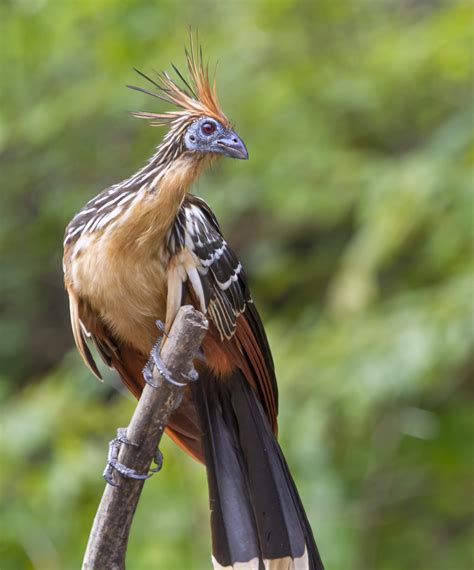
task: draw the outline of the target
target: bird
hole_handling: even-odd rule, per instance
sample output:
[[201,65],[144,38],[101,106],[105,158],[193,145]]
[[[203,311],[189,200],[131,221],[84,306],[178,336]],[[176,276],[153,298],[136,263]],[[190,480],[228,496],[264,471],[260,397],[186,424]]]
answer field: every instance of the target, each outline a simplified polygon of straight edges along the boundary
[[152,87],[127,86],[175,107],[162,112],[135,112],[131,114],[169,129],[149,160],[135,174],[95,195],[72,219],[65,230],[63,263],[65,287],[69,298],[72,333],[82,359],[96,377],[101,378],[90,344],[110,368],[115,369],[130,392],[138,399],[148,378],[145,372],[157,339],[156,321],[162,321],[165,338],[181,305],[190,304],[207,316],[209,327],[194,365],[200,377],[186,388],[183,399],[166,428],[167,435],[192,457],[205,465],[208,479],[212,543],[212,561],[214,569],[323,570],[323,565],[300,497],[277,439],[278,390],[273,360],[265,330],[253,301],[243,266],[227,241],[213,212],[206,202],[189,191],[204,169],[220,158],[248,159],[247,148],[223,111],[218,100],[215,73],[212,78],[201,49],[192,39],[185,50],[186,76],[172,63],[175,76],[163,71],[150,76],[137,71]]

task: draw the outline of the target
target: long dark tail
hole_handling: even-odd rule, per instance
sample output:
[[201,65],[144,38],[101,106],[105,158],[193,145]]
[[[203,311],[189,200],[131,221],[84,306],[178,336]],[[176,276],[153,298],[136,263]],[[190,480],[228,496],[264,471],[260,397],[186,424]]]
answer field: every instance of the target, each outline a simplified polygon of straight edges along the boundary
[[239,370],[233,376],[225,381],[213,378],[211,374],[201,374],[195,385],[195,401],[199,411],[203,434],[203,447],[207,468],[210,502],[214,568],[235,568],[254,570],[323,570],[323,566],[302,504],[282,452],[270,427],[256,395]]

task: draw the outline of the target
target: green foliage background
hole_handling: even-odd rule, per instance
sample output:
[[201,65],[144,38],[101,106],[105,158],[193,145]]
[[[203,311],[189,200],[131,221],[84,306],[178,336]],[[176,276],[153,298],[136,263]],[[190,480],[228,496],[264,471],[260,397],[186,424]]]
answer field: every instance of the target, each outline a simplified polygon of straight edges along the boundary
[[[61,271],[61,239],[66,222],[91,196],[140,167],[163,134],[130,117],[125,111],[164,109],[157,101],[122,87],[128,83],[142,84],[131,67],[170,69],[170,61],[182,66],[189,25],[197,28],[211,62],[218,60],[219,93],[224,106],[250,150],[250,162],[225,161],[203,178],[196,189],[215,208],[227,236],[246,264],[256,302],[264,317],[276,361],[281,394],[280,439],[301,492],[328,570],[466,570],[472,567],[472,386],[472,258],[473,196],[472,63],[473,15],[471,2],[416,0],[307,1],[284,0],[191,2],[114,0],[86,1],[11,0],[1,3],[1,106],[0,110],[2,302],[1,331],[1,569],[78,569],[103,484],[101,476],[108,442],[118,425],[126,425],[134,406],[111,373],[103,386],[90,377],[73,349]],[[202,569],[210,567],[207,496],[203,469],[166,441],[164,470],[146,484],[131,536],[128,558],[129,569]]]

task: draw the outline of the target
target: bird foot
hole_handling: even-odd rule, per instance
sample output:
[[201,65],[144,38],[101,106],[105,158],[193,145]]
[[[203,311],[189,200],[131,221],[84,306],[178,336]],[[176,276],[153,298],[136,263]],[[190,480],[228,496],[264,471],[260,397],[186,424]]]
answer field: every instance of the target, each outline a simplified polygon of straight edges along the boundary
[[[153,373],[155,366],[162,378],[172,384],[181,387],[186,385],[186,383],[178,382],[173,378],[171,373],[162,360],[160,354],[163,336],[167,336],[163,322],[158,320],[156,323],[158,329],[162,332],[162,336],[159,336],[152,349],[150,354],[150,358],[143,369],[142,373],[144,379],[147,384],[156,389],[160,387],[160,383],[155,383],[153,380]],[[187,374],[181,373],[181,376],[188,381],[194,381],[198,379],[198,373],[193,367]]]
[[[106,467],[103,473],[103,476],[107,483],[116,487],[120,486],[120,484],[115,482],[113,476],[113,472],[117,471],[122,477],[139,480],[145,480],[152,476],[153,473],[144,474],[140,474],[135,470],[124,465],[118,461],[118,457],[121,445],[129,445],[134,447],[138,447],[138,444],[129,440],[126,435],[126,428],[118,428],[116,437],[109,442],[109,449]],[[151,469],[152,473],[160,470],[163,460],[161,453],[158,448],[155,458],[158,468]],[[158,464],[157,457],[160,462]]]

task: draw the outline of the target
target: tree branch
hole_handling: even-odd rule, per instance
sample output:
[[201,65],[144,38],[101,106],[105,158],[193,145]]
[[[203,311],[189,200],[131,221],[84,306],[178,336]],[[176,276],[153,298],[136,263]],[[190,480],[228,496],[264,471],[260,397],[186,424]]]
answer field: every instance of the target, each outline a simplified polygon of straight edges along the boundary
[[[144,482],[140,480],[124,478],[115,473],[114,477],[119,486],[106,485],[91,531],[82,566],[82,570],[123,570],[125,566],[125,557],[130,529]],[[122,445],[118,458],[119,462],[141,473],[147,473],[163,433],[171,414],[180,404],[185,387],[177,386],[163,379],[155,367],[153,382],[161,386],[157,389],[146,384],[127,431],[127,438],[139,446]],[[188,382],[182,377],[193,369],[193,361],[208,327],[208,322],[202,314],[190,306],[185,306],[180,309],[161,353],[161,358],[175,380],[184,383]]]

